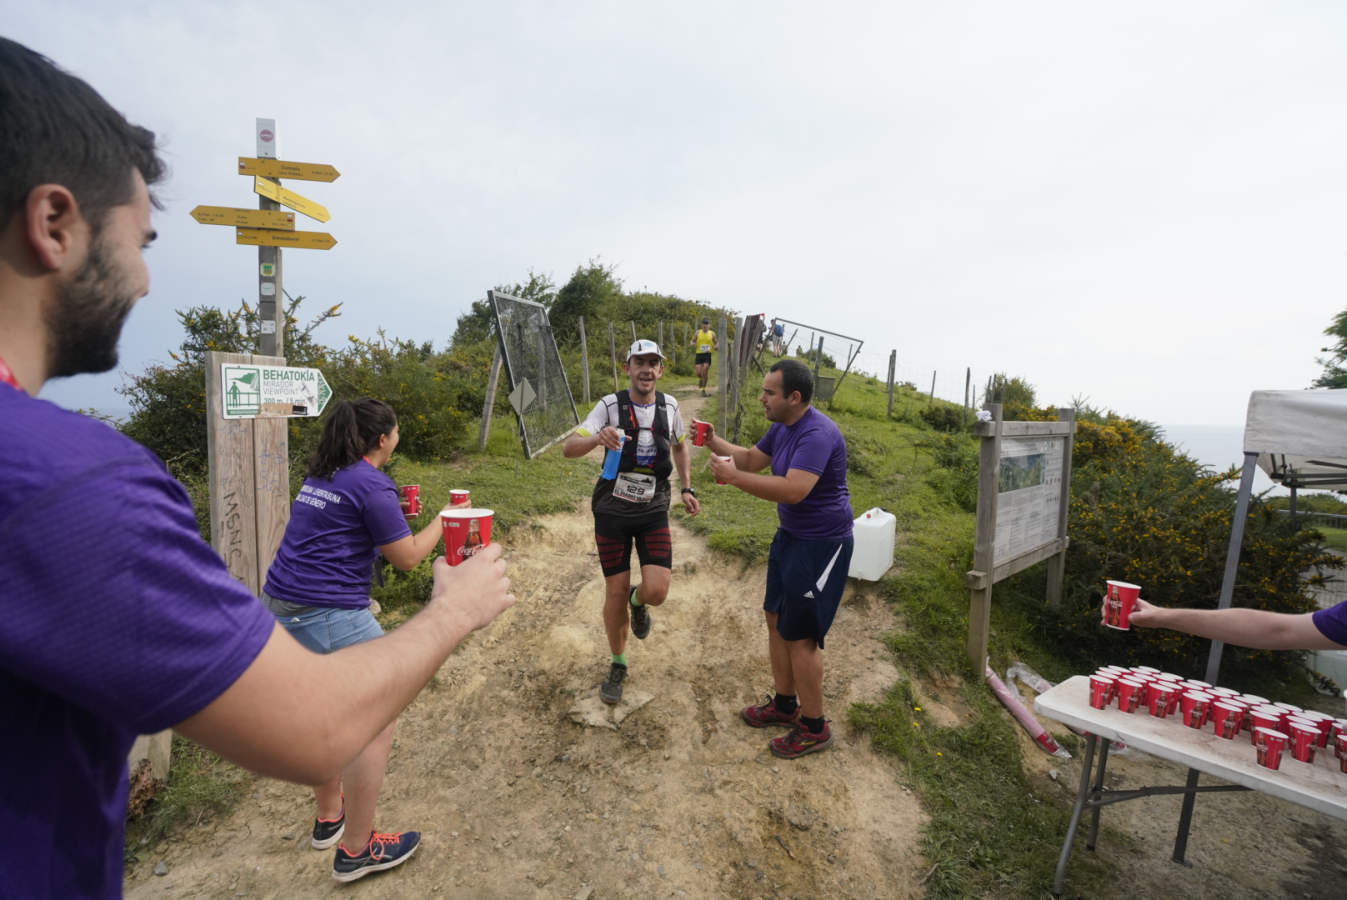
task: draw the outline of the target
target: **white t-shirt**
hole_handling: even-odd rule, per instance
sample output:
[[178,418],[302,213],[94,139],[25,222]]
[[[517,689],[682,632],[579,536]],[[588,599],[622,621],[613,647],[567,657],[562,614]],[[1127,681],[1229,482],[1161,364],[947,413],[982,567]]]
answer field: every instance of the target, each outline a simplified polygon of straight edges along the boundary
[[[656,448],[653,433],[655,414],[655,403],[641,404],[633,402],[632,407],[639,429],[636,451],[636,465],[649,466],[654,462]],[[602,428],[609,425],[624,430],[629,423],[618,423],[618,407],[616,394],[608,394],[601,398],[577,429],[577,433],[586,436],[597,434]],[[665,394],[665,411],[672,438],[672,443],[681,443],[685,435],[677,400],[669,394]]]

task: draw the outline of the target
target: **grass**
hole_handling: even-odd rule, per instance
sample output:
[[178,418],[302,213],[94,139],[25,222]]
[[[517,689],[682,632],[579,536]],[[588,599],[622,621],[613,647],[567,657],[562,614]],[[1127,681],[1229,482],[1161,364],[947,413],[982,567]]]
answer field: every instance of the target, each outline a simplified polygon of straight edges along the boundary
[[[963,575],[971,564],[976,441],[967,435],[932,432],[920,415],[932,402],[909,386],[896,389],[891,416],[886,386],[875,378],[849,374],[835,400],[820,407],[838,423],[848,441],[849,483],[855,512],[881,506],[897,518],[896,567],[877,587],[905,624],[883,638],[903,676],[880,702],[852,708],[850,720],[870,735],[876,747],[894,757],[929,817],[920,842],[929,870],[924,884],[929,897],[1039,897],[1047,891],[1070,810],[1059,786],[1027,776],[1017,726],[965,663],[969,596]],[[396,460],[391,474],[398,483],[421,483],[425,506],[433,511],[453,487],[470,487],[475,504],[496,510],[494,527],[507,534],[541,515],[572,509],[589,496],[596,472],[593,459],[566,460],[556,448],[533,460],[524,460],[512,415],[495,419],[485,452],[471,452],[452,464]],[[129,853],[232,802],[250,777],[187,742],[175,740],[174,767],[169,787],[128,833]],[[716,487],[705,468],[692,472],[705,513],[684,522],[714,549],[741,558],[746,565],[763,564],[776,524],[776,508],[732,488]],[[1018,658],[1055,682],[1079,670],[1027,612],[1041,595],[1041,566],[996,589],[1005,602],[992,603],[993,665],[999,669]],[[430,591],[428,562],[407,574],[388,569],[388,583],[375,592],[387,628],[416,611]],[[1106,863],[1092,854],[1073,854],[1070,873],[1072,889],[1086,896],[1105,894],[1112,876]],[[935,725],[915,698],[937,694],[930,686],[935,677],[968,714],[952,728]],[[756,376],[751,376],[741,395],[739,444],[752,444],[767,428],[756,398]],[[692,379],[666,375],[661,388],[692,385]],[[1298,703],[1292,684],[1266,688]],[[1055,728],[1064,747],[1074,744],[1069,731]],[[1126,843],[1124,835],[1108,835],[1108,841]]]
[[1342,552],[1347,552],[1347,529],[1324,526],[1317,526],[1317,530],[1323,535],[1323,541],[1326,546],[1332,549]]
[[143,814],[127,818],[123,860],[128,864],[138,861],[139,856],[179,829],[197,826],[226,811],[252,786],[256,777],[188,739],[175,735],[172,740],[170,771],[166,784],[154,797]]

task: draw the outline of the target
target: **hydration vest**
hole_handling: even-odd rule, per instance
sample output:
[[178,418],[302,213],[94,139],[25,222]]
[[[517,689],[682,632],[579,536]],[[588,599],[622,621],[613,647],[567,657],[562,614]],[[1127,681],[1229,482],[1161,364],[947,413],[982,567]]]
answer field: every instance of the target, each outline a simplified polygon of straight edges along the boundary
[[671,447],[672,437],[666,409],[666,396],[659,392],[655,391],[655,408],[652,430],[655,446],[655,455],[651,465],[638,467],[636,460],[638,437],[641,429],[638,425],[633,404],[628,389],[616,392],[618,427],[628,436],[622,447],[619,472],[637,471],[651,471],[660,482],[667,481],[672,471]]

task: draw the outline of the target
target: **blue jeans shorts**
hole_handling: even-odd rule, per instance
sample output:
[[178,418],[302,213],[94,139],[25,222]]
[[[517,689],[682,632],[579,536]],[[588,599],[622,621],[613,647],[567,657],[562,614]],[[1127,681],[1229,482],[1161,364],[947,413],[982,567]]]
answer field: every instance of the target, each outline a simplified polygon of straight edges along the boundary
[[827,540],[807,540],[795,538],[779,528],[770,547],[763,610],[777,614],[776,631],[787,641],[814,639],[820,649],[824,648],[824,639],[833,621],[844,590],[854,545],[853,537]]
[[345,647],[365,642],[382,636],[384,632],[368,608],[360,609],[349,609],[326,607],[309,607],[305,611],[292,615],[277,616],[277,620],[303,647],[320,654],[326,654]]

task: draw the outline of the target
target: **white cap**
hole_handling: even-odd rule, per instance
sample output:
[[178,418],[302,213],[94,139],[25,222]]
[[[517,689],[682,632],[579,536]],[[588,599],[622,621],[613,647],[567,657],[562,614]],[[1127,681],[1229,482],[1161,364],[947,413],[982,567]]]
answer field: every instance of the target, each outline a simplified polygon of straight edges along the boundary
[[653,354],[658,356],[663,360],[664,358],[657,343],[653,341],[645,339],[641,339],[633,342],[629,349],[627,357],[628,362],[634,356],[641,356]]

